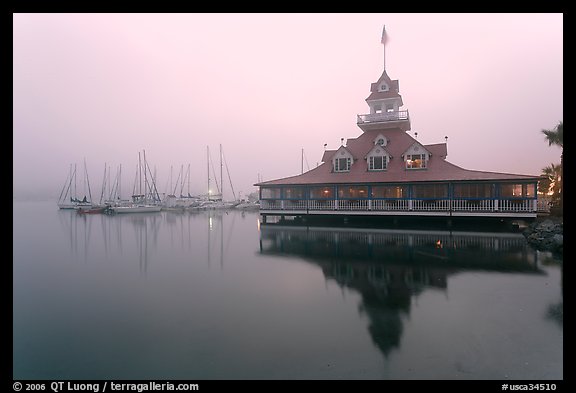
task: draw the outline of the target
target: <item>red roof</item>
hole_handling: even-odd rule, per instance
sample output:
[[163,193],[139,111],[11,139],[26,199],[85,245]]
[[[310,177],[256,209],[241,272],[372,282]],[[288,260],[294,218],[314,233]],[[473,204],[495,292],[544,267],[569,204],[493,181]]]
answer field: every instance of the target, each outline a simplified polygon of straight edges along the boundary
[[[257,186],[268,185],[290,185],[371,183],[378,182],[394,183],[399,182],[456,181],[509,180],[537,180],[540,176],[470,170],[459,167],[445,160],[447,150],[446,143],[424,145],[422,146],[432,154],[425,169],[406,169],[402,154],[417,141],[407,133],[399,129],[389,129],[385,130],[372,130],[366,131],[356,139],[348,139],[346,148],[354,156],[354,161],[349,172],[333,172],[331,160],[336,150],[329,150],[325,151],[322,159],[323,163],[317,167],[300,175],[258,183]],[[368,163],[364,158],[374,146],[374,140],[380,134],[384,135],[388,141],[385,147],[392,157],[386,171],[368,171]]]
[[382,92],[372,92],[366,99],[366,101],[376,100],[380,99],[393,98],[400,97],[400,93],[399,95],[398,92],[390,90]]

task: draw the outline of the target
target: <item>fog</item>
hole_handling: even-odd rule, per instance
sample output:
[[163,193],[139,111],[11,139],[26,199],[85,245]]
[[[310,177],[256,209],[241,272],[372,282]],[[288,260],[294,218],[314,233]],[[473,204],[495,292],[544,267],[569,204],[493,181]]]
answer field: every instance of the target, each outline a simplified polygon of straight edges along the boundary
[[412,131],[423,144],[444,142],[448,135],[448,161],[468,169],[536,175],[547,165],[560,162],[560,148],[549,146],[540,130],[553,128],[563,117],[563,14],[480,14],[99,14],[17,13],[13,15],[13,194],[23,198],[57,198],[74,163],[81,174],[85,159],[93,195],[99,195],[105,164],[115,173],[122,164],[122,188],[126,197],[132,192],[138,160],[144,150],[160,194],[168,191],[172,168],[172,187],[182,166],[190,165],[191,193],[206,193],[209,149],[216,177],[220,183],[220,144],[226,161],[223,171],[225,199],[232,199],[231,188],[242,197],[256,190],[254,183],[298,174],[319,164],[324,148],[336,149],[342,140],[359,136],[362,131],[356,126],[356,115],[370,112],[365,100],[383,70],[383,46],[380,41],[383,24],[390,37],[386,46],[386,70],[391,79],[398,79],[404,106],[410,113]]

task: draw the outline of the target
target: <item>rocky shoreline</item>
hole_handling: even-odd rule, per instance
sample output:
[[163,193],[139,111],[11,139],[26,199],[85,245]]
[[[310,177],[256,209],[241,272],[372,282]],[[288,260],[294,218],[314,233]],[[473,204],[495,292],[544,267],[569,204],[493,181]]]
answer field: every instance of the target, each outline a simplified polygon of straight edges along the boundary
[[523,232],[523,234],[531,245],[538,250],[545,251],[551,251],[555,253],[563,254],[563,217],[558,217],[550,216],[543,218],[539,218],[528,226]]

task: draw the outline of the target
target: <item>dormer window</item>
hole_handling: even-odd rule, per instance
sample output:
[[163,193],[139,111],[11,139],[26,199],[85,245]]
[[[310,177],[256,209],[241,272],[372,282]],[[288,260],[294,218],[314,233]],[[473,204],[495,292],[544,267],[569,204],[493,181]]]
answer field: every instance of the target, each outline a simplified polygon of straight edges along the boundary
[[427,165],[426,154],[408,154],[410,155],[406,155],[406,169],[422,169],[427,167]]
[[380,156],[376,155],[374,156],[370,156],[369,159],[369,170],[372,171],[377,171],[386,170],[387,168],[387,157],[385,156]]
[[388,91],[388,86],[384,83],[380,85],[380,91],[383,92]]
[[350,153],[343,145],[333,157],[332,161],[333,165],[333,172],[346,172],[350,171],[350,168],[353,163],[353,157],[351,153]]
[[385,149],[381,148],[382,144],[381,146],[378,142],[375,147],[370,151],[366,158],[367,159],[368,169],[370,171],[383,171],[387,169],[387,165],[389,160],[389,155]]
[[337,172],[346,172],[350,170],[351,162],[351,158],[347,157],[343,157],[345,158],[336,158],[334,161],[334,171]]
[[415,142],[411,147],[407,149],[403,155],[406,165],[406,169],[426,169],[428,165],[427,166],[427,162],[431,155],[429,151],[423,146],[419,142]]
[[379,138],[376,143],[381,146],[385,146],[385,139],[383,138]]

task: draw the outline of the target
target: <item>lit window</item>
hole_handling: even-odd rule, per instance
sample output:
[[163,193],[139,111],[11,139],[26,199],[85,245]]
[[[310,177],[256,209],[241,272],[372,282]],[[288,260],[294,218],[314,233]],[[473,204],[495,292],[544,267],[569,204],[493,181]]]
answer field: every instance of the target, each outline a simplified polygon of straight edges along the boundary
[[535,188],[533,183],[525,184],[500,184],[500,196],[505,197],[519,198],[520,197],[534,197],[534,190]]
[[337,172],[345,172],[350,170],[351,163],[351,159],[349,158],[336,158],[334,162],[334,171]]
[[368,194],[368,186],[338,186],[338,194],[339,198],[346,199],[351,199],[366,198]]
[[409,169],[419,169],[426,168],[426,154],[414,154],[410,155],[406,155],[406,168]]

